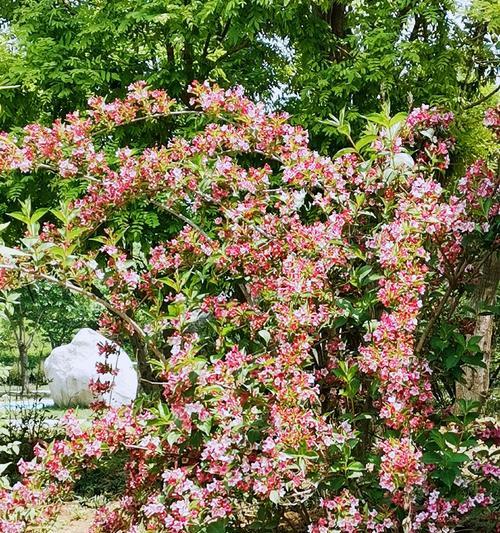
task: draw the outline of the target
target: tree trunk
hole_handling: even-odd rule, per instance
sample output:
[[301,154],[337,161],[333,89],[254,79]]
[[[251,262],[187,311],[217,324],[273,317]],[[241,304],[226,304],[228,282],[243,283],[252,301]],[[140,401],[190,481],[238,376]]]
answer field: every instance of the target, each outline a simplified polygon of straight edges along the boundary
[[26,341],[26,334],[24,326],[24,320],[21,314],[18,320],[17,325],[18,331],[16,335],[16,340],[18,349],[19,359],[20,376],[21,384],[21,396],[27,393],[29,389],[29,377],[28,368],[29,364],[28,357],[28,347]]
[[345,37],[345,27],[346,11],[346,7],[345,3],[341,1],[336,0],[333,1],[329,11],[325,14],[325,18],[328,23],[329,24],[333,34],[337,37],[341,38]]
[[159,390],[160,386],[152,384],[157,381],[157,377],[154,372],[148,359],[148,356],[143,343],[138,339],[136,335],[131,336],[131,342],[136,356],[137,364],[137,371],[139,379],[139,389],[147,393]]
[[21,396],[28,392],[29,388],[29,384],[28,361],[28,355],[25,344],[21,343],[19,346],[20,368],[21,384]]
[[489,387],[491,358],[492,354],[492,343],[495,321],[493,314],[481,315],[480,313],[483,308],[494,304],[500,275],[500,254],[497,252],[492,254],[484,264],[479,282],[474,295],[473,300],[477,313],[474,336],[482,337],[478,343],[483,353],[483,361],[486,367],[466,367],[464,374],[464,383],[456,383],[456,399],[471,400],[483,402],[487,399]]
[[328,7],[323,7],[313,6],[313,12],[328,24],[332,33],[336,38],[337,43],[331,51],[329,59],[334,62],[342,62],[348,55],[347,44],[343,39],[350,33],[350,29],[347,26],[347,19],[348,1],[344,0],[332,0]]

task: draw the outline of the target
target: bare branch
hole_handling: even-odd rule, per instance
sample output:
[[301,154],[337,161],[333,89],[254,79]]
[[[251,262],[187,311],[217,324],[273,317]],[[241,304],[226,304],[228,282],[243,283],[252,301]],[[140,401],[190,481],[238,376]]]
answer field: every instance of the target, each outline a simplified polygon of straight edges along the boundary
[[464,107],[465,110],[468,110],[481,104],[496,94],[500,89],[500,85],[499,85],[492,91],[478,100]]
[[212,241],[211,237],[199,226],[193,221],[181,213],[179,213],[169,208],[157,201],[153,200],[152,204],[164,211],[181,220],[190,226],[198,232],[207,240],[210,242]]
[[423,333],[418,342],[415,349],[415,354],[419,354],[421,351],[427,338],[432,330],[444,307],[456,287],[456,283],[465,270],[467,263],[466,257],[464,258],[461,263],[452,279],[449,282],[448,287],[441,299],[437,307],[430,318]]

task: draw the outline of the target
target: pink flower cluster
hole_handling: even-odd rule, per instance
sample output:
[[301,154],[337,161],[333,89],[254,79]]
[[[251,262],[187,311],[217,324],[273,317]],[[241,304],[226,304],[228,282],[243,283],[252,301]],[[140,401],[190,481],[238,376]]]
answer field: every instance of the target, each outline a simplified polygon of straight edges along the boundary
[[415,486],[422,486],[426,479],[426,475],[425,469],[421,461],[422,453],[407,437],[400,440],[389,439],[380,443],[380,449],[382,453],[381,459],[380,476],[380,486],[391,493],[398,491],[411,495]]
[[309,526],[308,533],[329,533],[333,531],[340,531],[348,533],[355,533],[361,531],[366,531],[379,533],[392,530],[395,524],[393,520],[389,517],[381,518],[375,510],[367,511],[360,508],[360,501],[351,494],[345,489],[340,495],[334,498],[321,500],[320,507],[326,510],[326,518],[321,518],[314,524]]
[[485,113],[484,122],[483,120],[485,126],[492,130],[497,139],[500,138],[500,104],[496,105],[498,106],[487,109]]
[[419,108],[414,108],[407,118],[407,126],[412,130],[419,131],[422,135],[422,130],[426,130],[427,128],[444,129],[448,128],[455,118],[452,112],[441,112],[434,108],[430,108],[428,104],[424,104]]

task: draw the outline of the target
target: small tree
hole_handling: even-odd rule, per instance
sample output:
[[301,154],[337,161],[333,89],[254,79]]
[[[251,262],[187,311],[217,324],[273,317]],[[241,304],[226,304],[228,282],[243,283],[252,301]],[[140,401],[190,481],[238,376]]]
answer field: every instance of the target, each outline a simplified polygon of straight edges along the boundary
[[19,299],[20,299],[20,294],[16,292],[11,292],[4,295],[3,301],[1,303],[1,316],[7,326],[8,333],[12,334],[18,354],[18,363],[20,383],[20,392],[22,396],[29,391],[29,361],[28,352],[34,340],[34,336],[33,331],[26,322]]

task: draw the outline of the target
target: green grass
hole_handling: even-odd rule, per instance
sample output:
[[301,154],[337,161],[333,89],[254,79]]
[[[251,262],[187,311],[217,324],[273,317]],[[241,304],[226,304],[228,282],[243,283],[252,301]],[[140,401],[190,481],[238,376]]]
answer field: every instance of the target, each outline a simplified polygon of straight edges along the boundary
[[[49,407],[41,409],[45,412],[56,418],[60,418],[66,413],[68,409],[67,408]],[[92,411],[91,409],[79,407],[72,408],[73,409],[77,418],[83,420],[89,419],[91,417]]]
[[[66,408],[58,408],[60,407],[44,407],[39,410],[45,413],[50,417],[58,419],[62,417],[66,413],[68,409]],[[77,418],[81,420],[88,420],[91,416],[92,412],[91,409],[78,407],[73,408],[73,409]],[[0,421],[7,418],[8,410],[6,409],[0,408]],[[4,397],[3,401],[7,402],[8,400]]]

